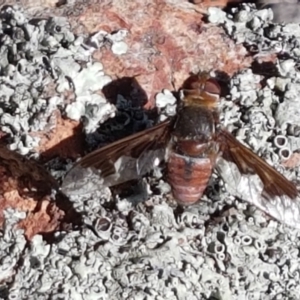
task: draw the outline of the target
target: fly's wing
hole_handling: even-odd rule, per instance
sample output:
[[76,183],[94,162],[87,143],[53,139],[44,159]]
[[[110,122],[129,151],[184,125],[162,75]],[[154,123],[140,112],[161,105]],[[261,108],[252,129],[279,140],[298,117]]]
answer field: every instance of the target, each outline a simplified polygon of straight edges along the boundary
[[9,150],[5,145],[1,143],[0,146],[0,163],[1,175],[0,184],[2,188],[8,187],[8,183],[1,182],[7,177],[5,176],[11,177],[16,181],[18,190],[23,191],[28,190],[28,192],[33,191],[40,195],[47,195],[51,194],[51,190],[58,190],[58,184],[54,178],[47,172],[47,170],[33,160],[30,160],[21,155],[16,152]]
[[228,191],[234,195],[256,206],[268,214],[281,222],[296,228],[300,228],[300,198],[295,184],[287,179],[255,154],[249,149],[243,145],[234,137],[230,133],[225,130],[219,130],[218,140],[222,149],[222,157],[218,158],[217,169],[223,179],[227,185]]
[[84,194],[89,193],[104,187],[108,187],[123,183],[130,180],[137,179],[144,175],[148,172],[164,158],[167,143],[169,139],[170,120],[167,120],[153,127],[125,138],[103,147],[87,155],[77,163],[73,167],[66,176],[62,185],[62,190],[66,195],[79,194]]

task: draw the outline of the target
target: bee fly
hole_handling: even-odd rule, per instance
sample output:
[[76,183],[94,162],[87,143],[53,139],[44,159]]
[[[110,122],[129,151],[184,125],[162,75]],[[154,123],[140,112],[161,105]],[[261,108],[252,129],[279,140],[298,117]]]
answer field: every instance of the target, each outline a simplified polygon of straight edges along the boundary
[[[191,205],[200,200],[214,169],[218,171],[228,186],[231,193],[255,205],[273,217],[291,226],[300,226],[300,211],[297,188],[294,183],[288,180],[248,148],[240,143],[235,137],[224,128],[220,122],[218,108],[221,89],[216,80],[203,73],[190,76],[183,86],[183,99],[179,105],[177,115],[172,119],[167,120],[151,128],[125,138],[103,147],[87,155],[74,165],[64,180],[62,188],[67,194],[76,192],[77,187],[86,185],[87,191],[89,183],[100,181],[100,176],[102,186],[109,187],[134,179],[140,178],[153,168],[158,159],[166,162],[167,179],[171,187],[174,198],[182,205]],[[87,172],[91,177],[85,177]]]

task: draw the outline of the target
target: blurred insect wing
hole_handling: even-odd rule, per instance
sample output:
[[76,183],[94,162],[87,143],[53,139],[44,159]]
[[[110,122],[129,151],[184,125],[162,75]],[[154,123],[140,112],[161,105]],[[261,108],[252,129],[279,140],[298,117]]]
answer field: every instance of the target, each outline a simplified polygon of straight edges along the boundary
[[[30,192],[34,191],[38,194],[43,195],[50,195],[52,190],[57,190],[59,187],[58,183],[48,172],[45,168],[33,160],[28,159],[16,152],[9,150],[6,145],[0,143],[0,167],[3,167],[6,171],[7,174],[16,180],[19,186],[18,188],[24,192],[25,190],[28,190]],[[7,176],[1,176],[5,178]],[[24,190],[24,186],[27,188]]]
[[222,157],[219,157],[217,163],[217,169],[227,186],[228,191],[235,196],[256,206],[274,218],[284,223],[293,227],[300,228],[300,198],[295,184],[287,179],[281,174],[269,165],[249,149],[243,145],[226,130],[220,130],[218,138],[222,149]]
[[62,186],[62,190],[66,195],[79,194],[86,194],[105,187],[109,187],[120,184],[133,179],[138,179],[155,167],[158,163],[164,159],[167,143],[169,139],[170,120],[167,120],[153,127],[120,140],[99,149],[89,154],[82,159],[69,171],[64,180]]

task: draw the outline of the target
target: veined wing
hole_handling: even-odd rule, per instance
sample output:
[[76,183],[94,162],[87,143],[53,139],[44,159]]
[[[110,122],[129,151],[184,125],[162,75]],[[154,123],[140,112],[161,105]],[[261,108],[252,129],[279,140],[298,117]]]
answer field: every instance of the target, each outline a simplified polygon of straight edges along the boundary
[[220,130],[219,137],[223,152],[217,163],[217,169],[225,182],[230,193],[256,206],[274,218],[284,223],[293,227],[300,228],[300,198],[295,184],[290,181],[264,161],[249,149],[243,145],[228,132],[224,130]]
[[46,169],[33,160],[28,159],[20,154],[16,152],[9,150],[4,144],[0,144],[0,165],[4,167],[7,173],[14,178],[17,182],[21,189],[25,188],[31,190],[44,194],[51,194],[51,189],[58,189],[59,186],[57,181],[50,175]]
[[89,154],[76,163],[66,176],[62,185],[62,190],[65,194],[69,195],[81,193],[85,194],[104,187],[108,187],[123,183],[130,180],[137,179],[149,172],[158,162],[164,159],[166,145],[169,140],[169,132],[171,121],[167,120],[153,127],[129,136],[125,138],[103,147]]

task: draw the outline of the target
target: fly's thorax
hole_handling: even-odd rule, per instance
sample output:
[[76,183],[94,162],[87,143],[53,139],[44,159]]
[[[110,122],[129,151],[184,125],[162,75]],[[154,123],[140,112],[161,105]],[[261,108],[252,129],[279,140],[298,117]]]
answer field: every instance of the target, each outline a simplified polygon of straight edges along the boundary
[[214,112],[209,109],[204,107],[200,107],[186,106],[179,110],[174,126],[172,133],[172,136],[175,142],[181,142],[188,141],[185,143],[193,144],[193,141],[200,144],[207,143],[212,140],[215,135],[215,126],[216,128]]

